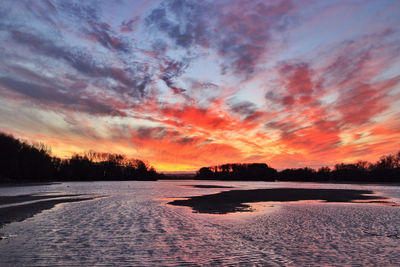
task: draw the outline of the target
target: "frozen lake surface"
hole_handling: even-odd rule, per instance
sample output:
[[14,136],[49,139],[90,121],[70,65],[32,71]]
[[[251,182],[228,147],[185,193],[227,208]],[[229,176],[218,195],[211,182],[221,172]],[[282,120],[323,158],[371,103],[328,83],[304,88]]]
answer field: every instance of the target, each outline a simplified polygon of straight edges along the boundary
[[[348,189],[371,190],[400,204],[400,186],[353,185],[343,184],[339,185],[327,184],[277,182],[273,183],[255,182],[187,181],[130,182],[79,182],[27,187],[10,187],[0,188],[0,196],[42,193],[103,195],[107,197],[86,201],[61,204],[50,210],[44,211],[22,222],[17,222],[6,225],[0,231],[7,238],[0,241],[0,266],[94,266],[136,266],[150,265],[163,266],[243,264],[269,266],[327,265],[332,266],[365,265],[400,266],[400,207],[378,204],[334,203],[322,203],[315,201],[256,203],[251,204],[254,212],[233,213],[218,215],[193,213],[190,207],[173,206],[166,204],[175,198],[209,194],[236,189],[286,188]],[[231,186],[236,188],[191,187],[186,185],[208,185]]]

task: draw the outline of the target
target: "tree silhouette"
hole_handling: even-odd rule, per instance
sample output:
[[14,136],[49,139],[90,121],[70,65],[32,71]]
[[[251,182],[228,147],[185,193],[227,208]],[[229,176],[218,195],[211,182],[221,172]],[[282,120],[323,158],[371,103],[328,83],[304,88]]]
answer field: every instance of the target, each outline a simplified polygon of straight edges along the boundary
[[236,163],[234,164],[225,164],[216,166],[208,167],[204,167],[200,169],[197,173],[195,178],[200,179],[210,179],[233,180],[251,180],[270,181],[274,180],[275,176],[277,172],[275,169],[271,168],[265,163],[260,163],[242,164]]
[[272,180],[285,181],[316,182],[356,182],[360,183],[365,182],[400,182],[400,151],[396,154],[382,156],[375,164],[364,161],[359,161],[355,163],[338,163],[331,170],[328,166],[322,167],[317,170],[308,167],[302,168],[295,168],[285,169],[279,172],[263,163],[241,164],[226,164],[208,167],[201,167],[194,178],[199,179],[237,180],[249,180],[272,181]]
[[[120,154],[94,152],[93,150],[80,154],[75,154],[69,159],[62,159],[51,156],[51,149],[44,144],[40,143],[32,145],[14,138],[10,135],[0,133],[0,182],[53,181],[70,181],[117,180],[151,180],[171,178],[158,173],[147,163],[141,160],[128,158]],[[200,168],[194,179],[242,180],[247,181],[272,181],[277,180],[282,181],[355,182],[400,182],[400,151],[396,154],[382,156],[376,163],[370,163],[366,161],[359,161],[355,163],[338,163],[333,168],[323,167],[317,170],[308,167],[278,171],[264,163],[242,163],[226,164]]]
[[141,160],[135,159],[128,159],[124,155],[108,153],[100,153],[93,151],[89,151],[81,155],[75,154],[69,159],[61,159],[56,157],[52,157],[50,148],[41,143],[32,145],[25,143],[7,134],[0,133],[0,182],[50,181],[64,180],[69,181],[78,180],[82,181],[101,180],[154,180],[163,176],[159,174],[150,166]]

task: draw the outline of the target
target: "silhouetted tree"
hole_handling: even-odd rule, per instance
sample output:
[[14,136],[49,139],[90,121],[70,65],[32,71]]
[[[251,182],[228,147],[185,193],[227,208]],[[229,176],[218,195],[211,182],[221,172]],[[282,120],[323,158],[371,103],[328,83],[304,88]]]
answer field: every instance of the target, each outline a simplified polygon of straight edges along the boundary
[[287,181],[308,181],[308,182],[317,180],[316,179],[316,172],[315,170],[311,168],[305,167],[306,168],[290,169],[286,169],[279,172],[278,176],[278,180]]
[[328,181],[331,177],[331,169],[328,167],[327,166],[319,168],[316,174],[316,180]]
[[195,177],[197,179],[239,180],[256,180],[269,181],[273,180],[284,181],[297,181],[320,182],[324,182],[328,181],[333,182],[400,182],[400,151],[396,154],[383,156],[374,164],[364,161],[359,161],[355,163],[342,163],[336,164],[332,170],[328,167],[322,167],[317,170],[308,167],[302,168],[297,168],[285,169],[279,172],[263,163],[241,164],[226,164],[215,166],[200,168]]
[[197,172],[196,179],[207,179],[230,180],[253,180],[270,181],[274,180],[277,172],[275,169],[269,167],[267,164],[263,163],[239,164],[238,163],[234,164],[226,164],[210,167],[203,167]]
[[20,141],[9,135],[0,133],[0,180],[4,182],[19,181],[42,181],[52,179],[56,170],[53,164],[52,158],[49,153],[49,149],[43,144],[30,145]]
[[[10,135],[0,133],[0,182],[46,181],[63,180],[81,180],[85,181],[98,180],[154,180],[160,178],[166,178],[166,176],[159,174],[147,163],[141,160],[128,158],[123,155],[117,154],[96,152],[91,150],[82,154],[75,154],[69,159],[63,159],[52,157],[50,148],[41,143],[32,145],[14,138]],[[237,163],[200,168],[195,177],[197,179],[242,180],[248,180],[271,181],[275,180],[288,181],[328,181],[351,182],[400,182],[400,151],[396,154],[382,156],[376,163],[369,163],[365,161],[359,161],[355,163],[337,163],[332,170],[328,167],[322,167],[317,171],[311,168],[286,169],[279,172],[264,163],[241,164]]]
[[50,148],[44,144],[40,143],[32,145],[20,141],[9,135],[0,133],[0,182],[46,181],[59,180],[79,180],[83,181],[98,180],[154,180],[161,176],[151,166],[140,160],[127,158],[123,155],[107,153],[100,153],[92,151],[85,152],[83,155],[75,154],[69,159],[61,159],[50,155]]

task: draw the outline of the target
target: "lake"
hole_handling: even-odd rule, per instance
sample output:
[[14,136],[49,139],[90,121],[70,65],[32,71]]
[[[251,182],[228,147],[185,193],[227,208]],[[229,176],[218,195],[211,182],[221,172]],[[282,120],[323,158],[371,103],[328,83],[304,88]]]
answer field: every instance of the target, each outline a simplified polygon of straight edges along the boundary
[[105,197],[79,202],[60,204],[52,209],[44,211],[22,222],[14,222],[3,227],[0,231],[6,238],[0,241],[0,266],[91,266],[95,265],[132,266],[154,265],[158,266],[227,265],[297,266],[312,265],[336,266],[365,265],[400,266],[400,207],[380,204],[352,203],[323,203],[319,201],[275,202],[251,203],[252,212],[217,214],[194,213],[190,207],[168,205],[173,199],[228,191],[233,188],[193,187],[189,185],[208,185],[231,186],[235,189],[292,188],[370,190],[400,204],[400,187],[396,186],[273,182],[244,182],[173,180],[149,182],[76,182],[36,186],[0,188],[0,196],[40,193],[75,194],[85,194]]

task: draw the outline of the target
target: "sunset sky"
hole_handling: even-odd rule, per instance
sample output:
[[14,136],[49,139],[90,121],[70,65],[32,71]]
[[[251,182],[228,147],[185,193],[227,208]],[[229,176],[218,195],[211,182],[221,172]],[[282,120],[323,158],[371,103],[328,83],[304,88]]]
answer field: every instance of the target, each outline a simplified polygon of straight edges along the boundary
[[338,162],[350,162],[361,160],[375,161],[382,155],[400,151],[400,0],[290,1],[237,1],[229,0],[207,1],[28,1],[2,0],[0,8],[0,131],[30,142],[43,142],[51,146],[53,155],[64,158],[89,150],[120,153],[147,161],[159,171],[194,171],[203,166],[241,162],[264,162],[275,168],[330,166]]

